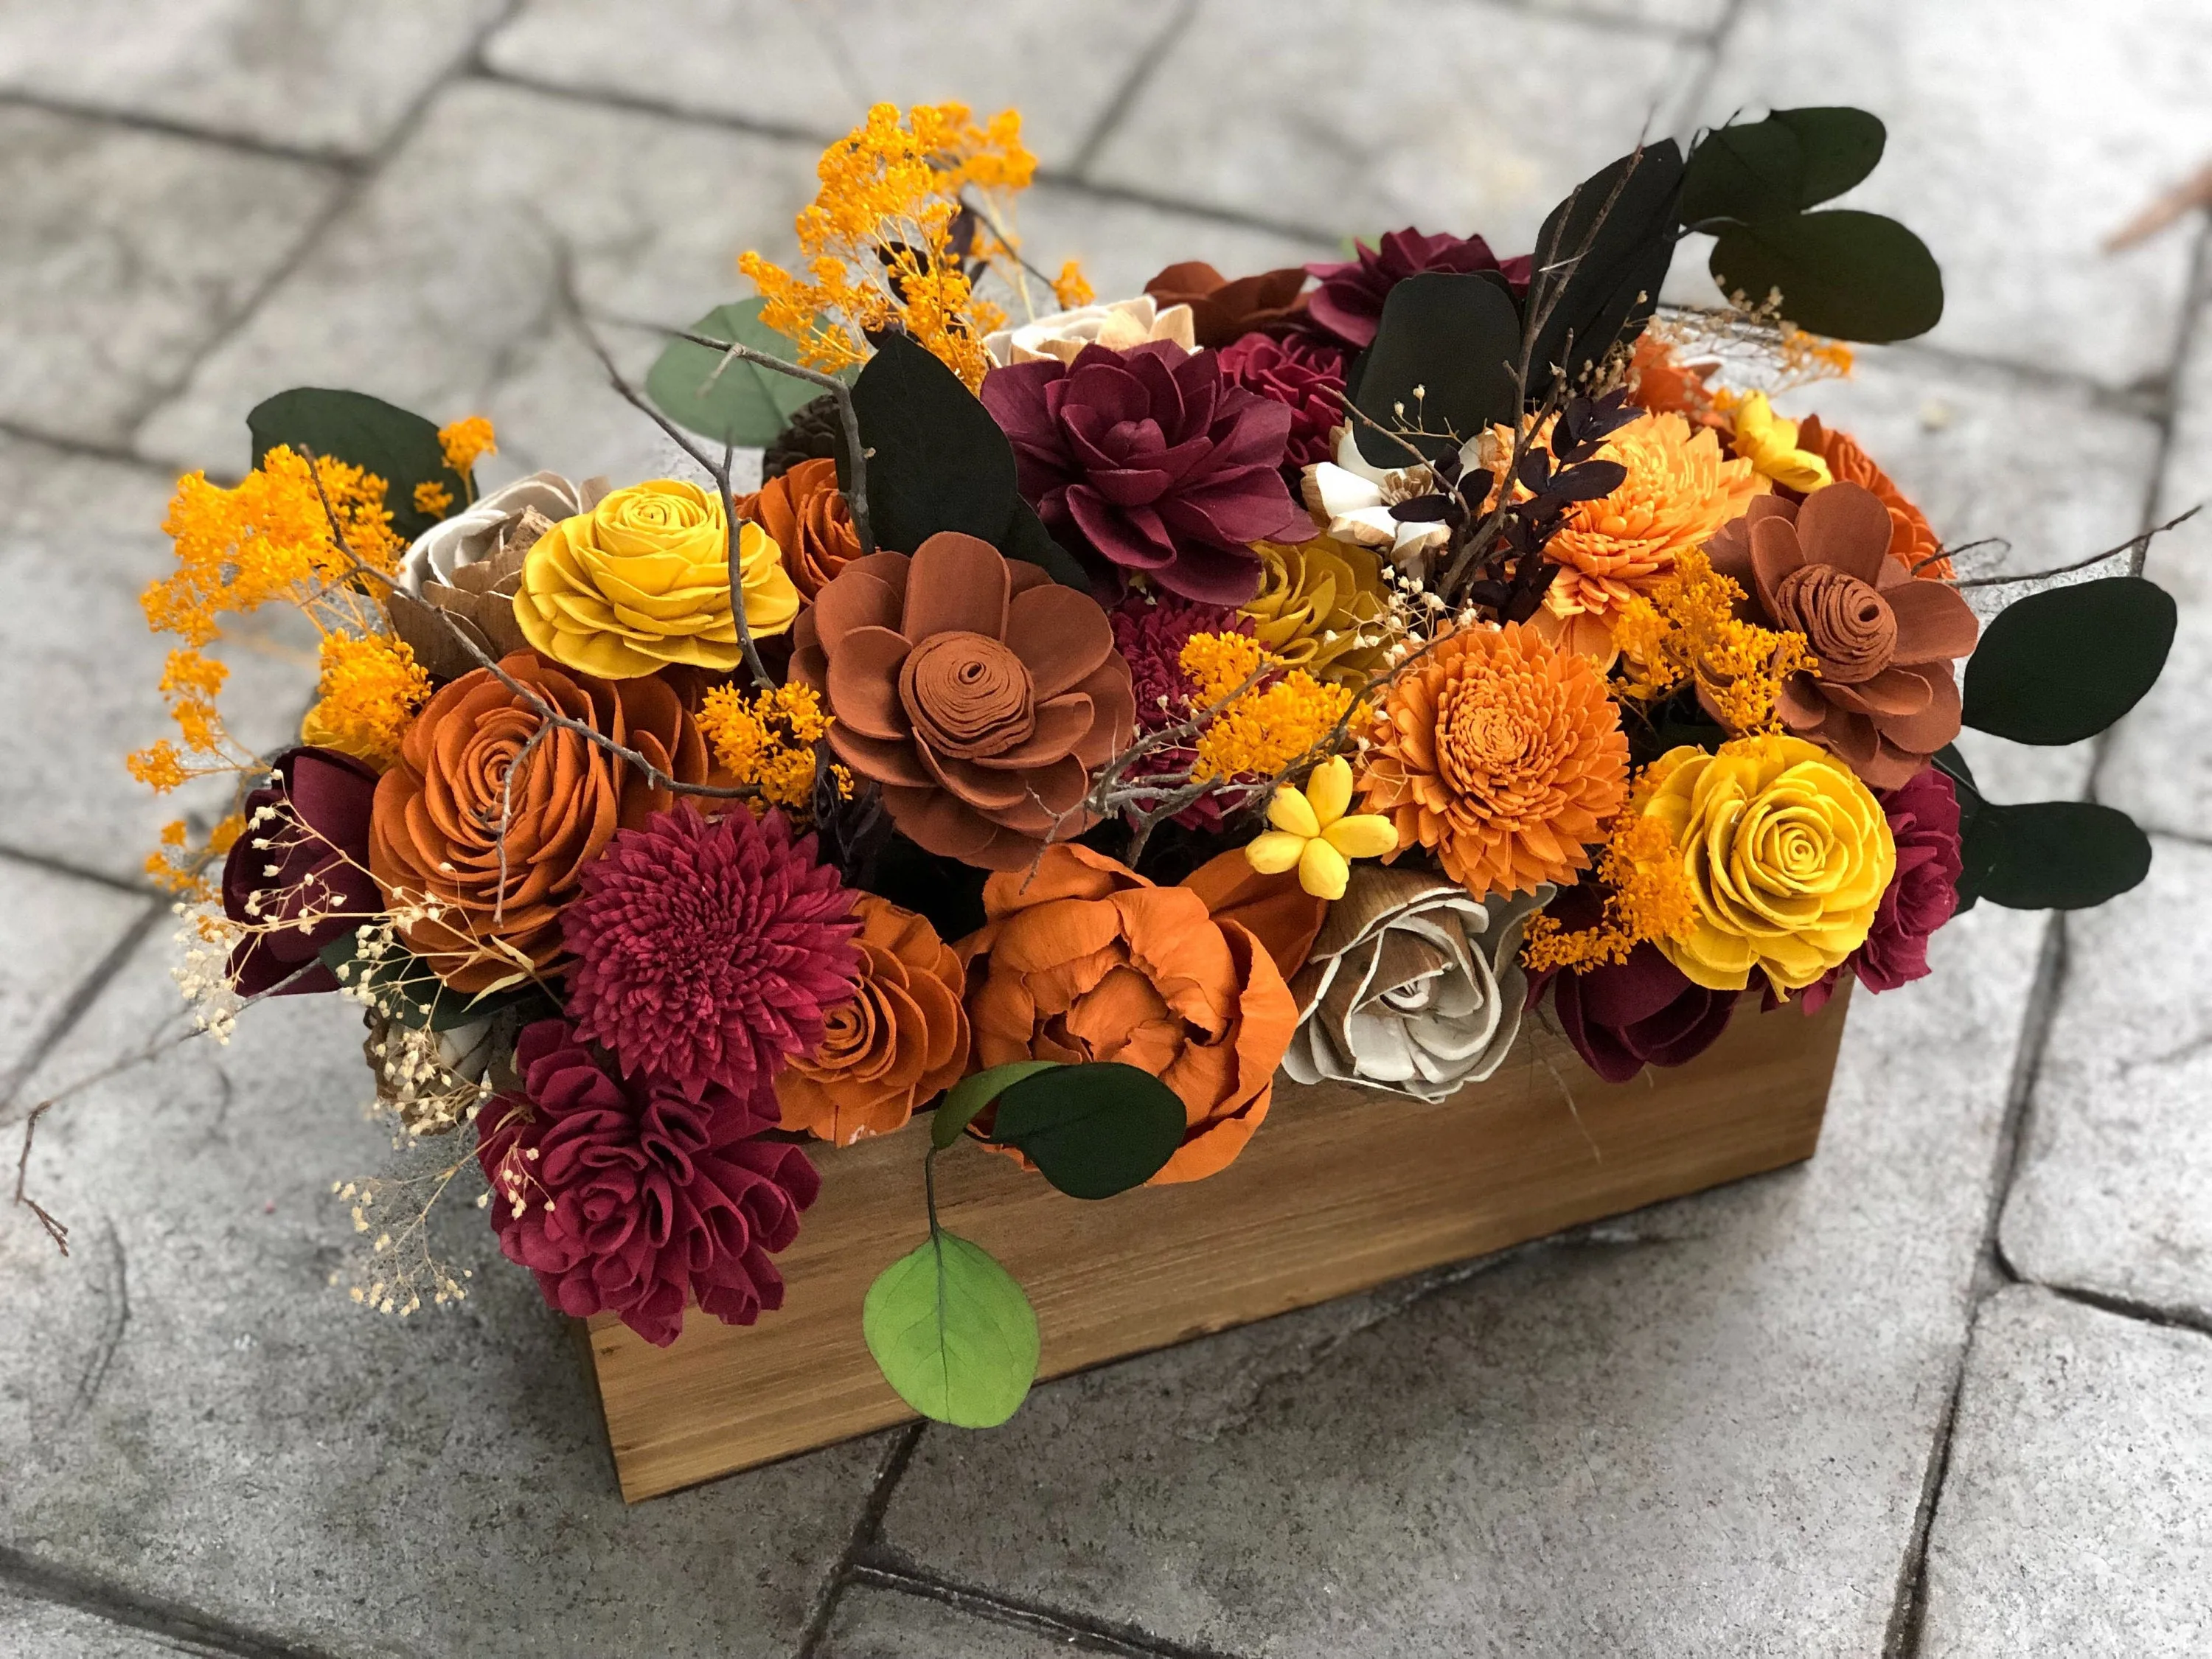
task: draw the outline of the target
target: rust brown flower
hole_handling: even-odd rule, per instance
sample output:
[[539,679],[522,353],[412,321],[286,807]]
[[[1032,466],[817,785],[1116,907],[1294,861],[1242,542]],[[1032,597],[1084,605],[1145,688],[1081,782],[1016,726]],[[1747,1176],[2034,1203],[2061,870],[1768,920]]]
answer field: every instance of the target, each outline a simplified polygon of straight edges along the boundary
[[845,498],[838,487],[835,459],[817,459],[801,461],[736,504],[738,516],[759,524],[779,546],[785,570],[803,598],[811,602],[849,561],[859,556],[860,545]]
[[1800,506],[1778,496],[1759,497],[1707,547],[1715,568],[1743,585],[1755,621],[1802,634],[1819,666],[1818,675],[1795,674],[1784,684],[1776,709],[1787,729],[1834,753],[1875,789],[1900,788],[1960,731],[1961,701],[1954,661],[1973,648],[1978,623],[1963,597],[1942,581],[1916,580],[1889,555],[1893,526],[1887,504],[1868,488],[1838,481],[1813,493]]
[[[370,827],[369,866],[389,907],[405,915],[400,938],[453,988],[473,994],[565,966],[560,909],[577,892],[580,874],[619,828],[636,828],[674,804],[672,794],[574,730],[548,726],[536,705],[481,668],[442,688],[422,709],[402,744],[399,763],[377,785]],[[703,738],[674,690],[655,676],[611,683],[568,672],[521,651],[503,659],[501,671],[562,714],[634,750],[679,783],[704,782],[709,766]]]
[[1016,869],[1030,861],[1049,837],[1073,836],[1091,821],[1078,812],[1091,774],[1127,744],[1134,726],[1129,668],[1116,651],[1106,613],[1088,594],[1051,583],[1037,566],[1008,561],[986,542],[951,532],[928,538],[913,556],[883,552],[849,562],[801,617],[795,630],[792,677],[825,695],[835,718],[828,741],[854,774],[881,784],[884,803],[899,830],[923,848],[985,868]]
[[1930,580],[1947,580],[1954,574],[1949,560],[1942,556],[1942,541],[1923,514],[1907,498],[1850,434],[1825,427],[1816,415],[1799,423],[1797,447],[1821,456],[1835,481],[1863,485],[1881,498],[1890,516],[1892,533],[1887,553],[1910,573]]
[[1216,349],[1252,332],[1273,331],[1303,319],[1306,301],[1301,291],[1308,277],[1304,267],[1283,268],[1232,280],[1223,277],[1217,269],[1204,261],[1188,261],[1168,266],[1146,283],[1146,291],[1163,307],[1181,304],[1191,307],[1197,345]]

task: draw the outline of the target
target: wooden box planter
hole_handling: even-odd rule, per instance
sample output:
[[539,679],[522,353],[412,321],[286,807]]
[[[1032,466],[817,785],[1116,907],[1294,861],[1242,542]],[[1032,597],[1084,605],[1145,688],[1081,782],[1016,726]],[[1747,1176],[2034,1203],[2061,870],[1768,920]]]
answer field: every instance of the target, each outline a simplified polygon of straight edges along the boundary
[[[1560,1040],[1530,1023],[1519,1051],[1490,1079],[1435,1106],[1343,1085],[1279,1085],[1267,1120],[1232,1166],[1203,1182],[1135,1190],[1097,1204],[1073,1200],[981,1148],[957,1147],[939,1161],[939,1210],[945,1226],[988,1249],[1025,1288],[1041,1322],[1042,1377],[1055,1376],[1281,1313],[1808,1158],[1815,1150],[1848,1000],[1839,994],[1817,1018],[1784,1011],[1760,1017],[1747,996],[1723,1039],[1694,1063],[1616,1086],[1601,1083]],[[797,1242],[778,1259],[788,1286],[785,1307],[747,1328],[693,1317],[671,1347],[656,1349],[608,1315],[589,1322],[588,1345],[623,1496],[632,1502],[912,1419],[878,1372],[862,1340],[861,1303],[872,1278],[924,1237],[921,1152],[910,1133],[815,1152],[823,1184]]]

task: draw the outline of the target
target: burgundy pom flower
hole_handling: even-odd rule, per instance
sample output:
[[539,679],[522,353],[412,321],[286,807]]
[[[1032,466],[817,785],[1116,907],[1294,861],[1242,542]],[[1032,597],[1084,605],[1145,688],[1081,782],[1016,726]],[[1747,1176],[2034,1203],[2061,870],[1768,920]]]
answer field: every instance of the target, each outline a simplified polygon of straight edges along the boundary
[[[1584,973],[1554,969],[1531,975],[1529,1006],[1533,1006],[1549,986],[1561,1031],[1590,1069],[1608,1083],[1628,1083],[1648,1064],[1664,1066],[1681,1066],[1704,1052],[1725,1031],[1739,993],[1706,989],[1692,983],[1650,943],[1637,944],[1624,963],[1598,966]],[[1595,926],[1602,914],[1605,887],[1587,882],[1563,890],[1547,910],[1571,932]]]
[[1152,342],[1124,350],[1088,345],[1067,365],[1053,360],[994,368],[986,377],[980,395],[1016,449],[1020,491],[1052,529],[1083,543],[1117,567],[1146,572],[1167,590],[1207,604],[1242,605],[1257,592],[1261,568],[1249,544],[1262,538],[1303,540],[1312,533],[1310,520],[1288,493],[1279,472],[1293,417],[1286,406],[1244,390],[1226,378],[1216,352],[1187,353],[1171,342]]
[[1896,843],[1896,869],[1863,946],[1839,966],[1800,994],[1807,1014],[1817,1012],[1831,996],[1844,971],[1851,971],[1869,993],[1882,993],[1929,975],[1928,940],[1957,910],[1956,883],[1962,869],[1960,809],[1951,779],[1932,764],[1897,790],[1878,793]]
[[[369,829],[378,773],[351,756],[320,748],[301,746],[276,757],[274,785],[250,793],[243,805],[246,828],[223,864],[222,894],[226,916],[258,929],[234,948],[228,969],[240,995],[335,991],[340,981],[317,958],[319,951],[380,914],[385,905],[368,869]],[[295,924],[304,917],[315,918],[303,932]]]
[[1344,421],[1345,356],[1334,343],[1309,335],[1293,334],[1279,338],[1257,333],[1247,335],[1219,350],[1222,372],[1243,388],[1290,407],[1293,419],[1285,453],[1285,468],[1293,473],[1306,465],[1332,459],[1334,431]]
[[532,1271],[549,1304],[574,1317],[611,1310],[646,1340],[665,1347],[679,1334],[688,1299],[725,1323],[745,1325],[782,1304],[783,1279],[768,1256],[788,1246],[799,1233],[799,1215],[818,1194],[820,1177],[798,1145],[763,1138],[779,1124],[778,1103],[765,1075],[750,1076],[738,1093],[711,1085],[693,1098],[659,1081],[626,1085],[607,1073],[565,1022],[546,1019],[523,1030],[514,1055],[524,1092],[497,1096],[478,1113],[478,1159],[493,1189],[492,1219],[505,1255]]
[[579,959],[569,975],[568,1014],[580,1036],[609,1048],[626,1078],[652,1077],[696,1102],[713,1085],[743,1092],[772,1075],[790,1055],[811,1052],[820,1041],[826,1011],[850,996],[858,966],[851,895],[832,869],[816,863],[811,836],[794,842],[780,812],[758,821],[742,810],[710,820],[687,804],[653,816],[643,829],[618,831],[580,878],[582,892],[562,914],[566,944]]
[[[1224,607],[1196,604],[1174,596],[1132,593],[1109,613],[1116,649],[1129,664],[1139,732],[1151,732],[1177,723],[1192,713],[1188,702],[1194,689],[1180,665],[1181,651],[1194,633],[1253,633],[1252,620]],[[1219,828],[1223,815],[1218,799],[1209,795],[1176,816],[1177,823],[1210,832]],[[1146,770],[1177,774],[1190,766],[1195,752],[1186,744],[1158,750]]]
[[1348,262],[1310,264],[1305,270],[1321,283],[1309,297],[1308,313],[1312,320],[1356,349],[1372,343],[1388,292],[1399,280],[1424,272],[1502,271],[1516,299],[1524,297],[1530,280],[1531,261],[1526,254],[1499,261],[1481,237],[1457,238],[1446,234],[1428,235],[1411,228],[1382,235],[1379,249],[1355,242],[1356,258]]

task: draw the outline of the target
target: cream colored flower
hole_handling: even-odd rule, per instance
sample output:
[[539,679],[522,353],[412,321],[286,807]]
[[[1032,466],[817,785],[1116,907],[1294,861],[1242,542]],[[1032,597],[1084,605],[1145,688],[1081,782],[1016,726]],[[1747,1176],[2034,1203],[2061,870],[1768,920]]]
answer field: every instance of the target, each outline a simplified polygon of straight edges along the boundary
[[457,570],[497,556],[515,540],[528,512],[554,522],[591,511],[608,492],[608,480],[599,477],[577,483],[553,471],[538,471],[487,494],[464,510],[434,525],[410,545],[401,564],[397,586],[411,596],[422,597],[426,581],[451,586]]
[[1286,783],[1278,787],[1267,813],[1273,829],[1260,836],[1245,848],[1249,863],[1261,874],[1276,874],[1296,868],[1301,887],[1311,896],[1333,901],[1344,896],[1352,859],[1375,859],[1396,849],[1396,832],[1391,819],[1373,814],[1347,815],[1353,787],[1352,769],[1343,757],[1332,756],[1312,769],[1304,791]]
[[[663,479],[616,490],[589,512],[556,523],[529,549],[514,603],[515,619],[533,651],[568,667],[605,678],[636,678],[678,663],[726,673],[743,657],[731,605],[726,506],[714,493],[685,482]],[[799,596],[781,562],[777,544],[756,524],[741,527],[737,550],[747,623],[756,639],[784,631],[799,614]]]
[[[1369,462],[1358,447],[1351,422],[1336,432],[1334,460],[1307,465],[1302,483],[1302,497],[1308,510],[1324,520],[1327,534],[1339,540],[1387,552],[1401,568],[1415,568],[1427,554],[1445,545],[1450,532],[1443,523],[1402,523],[1390,515],[1391,506],[1437,493],[1441,487],[1433,471],[1423,463],[1388,470]],[[1494,444],[1486,434],[1468,441],[1461,453],[1463,468],[1482,466]]]
[[1070,363],[1085,345],[1095,343],[1122,350],[1152,341],[1168,340],[1191,352],[1196,349],[1192,309],[1186,303],[1159,308],[1149,294],[1133,298],[1055,313],[1011,329],[987,335],[984,346],[999,366],[1049,360]]
[[1517,959],[1526,919],[1551,900],[1553,888],[1480,902],[1449,879],[1412,868],[1364,866],[1353,871],[1345,895],[1332,906],[1305,965],[1291,983],[1302,1018],[1284,1058],[1284,1072],[1300,1083],[1342,1080],[1436,1103],[1493,1073],[1514,1044],[1527,997],[1526,975]]

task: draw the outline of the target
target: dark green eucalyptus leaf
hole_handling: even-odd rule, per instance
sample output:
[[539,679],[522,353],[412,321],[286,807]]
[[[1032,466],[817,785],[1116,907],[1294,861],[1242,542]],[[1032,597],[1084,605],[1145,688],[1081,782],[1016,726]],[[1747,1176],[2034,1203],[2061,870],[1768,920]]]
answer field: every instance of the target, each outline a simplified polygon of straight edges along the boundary
[[1088,592],[1094,586],[1090,574],[1079,557],[1058,543],[1028,502],[1018,495],[1014,499],[1012,516],[1000,548],[1006,557],[1038,565],[1057,583]]
[[439,516],[416,508],[415,487],[427,482],[444,488],[453,512],[473,498],[473,483],[447,465],[436,425],[426,418],[365,393],[303,386],[276,394],[255,407],[247,416],[253,465],[258,466],[269,449],[280,446],[355,465],[385,479],[392,529],[404,541],[411,541],[438,522]]
[[1163,1169],[1182,1141],[1187,1119],[1181,1099],[1159,1079],[1133,1066],[1114,1062],[1095,1062],[1059,1067],[1012,1084],[1000,1090],[989,1139],[1022,1151],[1054,1187],[1073,1197],[1100,1200],[1140,1185]]
[[969,1240],[934,1229],[929,1239],[883,1272],[872,1285],[863,1303],[863,1336],[884,1378],[906,1403],[925,1417],[960,1427],[988,1428],[1004,1422],[1019,1407],[1035,1378],[1042,1346],[1035,1312],[1019,1285],[994,1258]]
[[2174,599],[2154,583],[2136,576],[2114,576],[2032,593],[2006,608],[1986,629],[1966,666],[1963,688],[1964,724],[2019,742],[2047,746],[2075,743],[2100,732],[2130,711],[2159,679],[2174,635],[2178,617]]
[[[1372,422],[1386,428],[1418,427],[1430,433],[1455,433],[1458,438],[1414,437],[1407,441],[1431,459],[1442,456],[1497,422],[1511,421],[1516,410],[1511,369],[1521,346],[1521,324],[1510,298],[1501,286],[1475,273],[1424,273],[1396,283],[1386,298],[1374,343],[1364,356],[1356,406]],[[1359,421],[1354,428],[1360,453],[1373,465],[1401,467],[1410,459],[1400,441]]]
[[[647,373],[644,390],[656,406],[672,421],[714,441],[736,446],[764,447],[776,436],[793,413],[821,394],[823,389],[812,382],[741,360],[726,360],[726,354],[681,339],[670,341]],[[758,296],[716,307],[690,326],[690,334],[738,343],[789,362],[797,360],[796,343],[759,320],[765,301]]]
[[1935,753],[1933,759],[1935,765],[1953,781],[1954,790],[1974,791],[1978,800],[1978,787],[1967,763],[1954,744],[1947,744]]
[[1719,234],[1709,260],[1711,272],[1724,295],[1741,294],[1755,307],[1779,290],[1784,317],[1802,329],[1842,339],[1875,343],[1899,340],[1924,333],[1940,319],[1944,305],[1941,271],[1921,239],[1893,219],[1855,210],[1834,210],[1726,227]]
[[2024,909],[2074,909],[2094,907],[2138,884],[2148,872],[2153,851],[2147,837],[2126,814],[2107,806],[2088,802],[2059,801],[2007,805],[1982,801],[1964,824],[1962,843],[1963,871],[1957,884],[1963,902],[1981,897],[2004,907]]
[[1025,1078],[1063,1066],[1064,1062],[1032,1060],[1010,1062],[977,1073],[960,1080],[949,1091],[933,1116],[931,1133],[933,1146],[939,1150],[949,1148],[980,1111],[993,1103],[1004,1089]]
[[1678,143],[1668,138],[1613,162],[1587,179],[1548,216],[1536,240],[1529,307],[1533,314],[1566,272],[1534,341],[1527,398],[1534,404],[1551,389],[1553,365],[1562,368],[1571,386],[1580,386],[1592,366],[1639,333],[1655,307],[1675,246],[1683,161]]
[[1685,168],[1680,211],[1684,224],[1698,228],[1716,219],[1754,222],[1798,213],[1846,191],[1869,174],[1882,155],[1887,133],[1879,118],[1849,106],[1814,106],[1774,112],[1764,120],[1724,126],[1711,132],[1693,148]]

